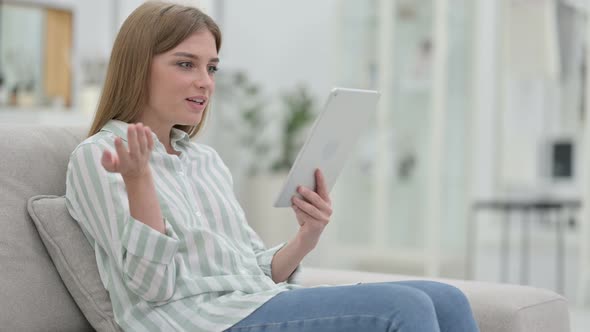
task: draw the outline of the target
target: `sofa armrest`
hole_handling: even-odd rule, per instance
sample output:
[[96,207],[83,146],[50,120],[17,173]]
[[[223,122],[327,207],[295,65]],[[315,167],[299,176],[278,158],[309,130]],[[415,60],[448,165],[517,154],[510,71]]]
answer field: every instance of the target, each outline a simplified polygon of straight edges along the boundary
[[431,280],[438,281],[453,285],[463,291],[469,300],[475,317],[482,332],[569,332],[569,316],[567,300],[563,297],[549,290],[517,285],[446,279],[436,279],[420,277],[346,270],[327,269],[304,267],[293,282],[309,287],[320,285],[335,285],[408,280]]

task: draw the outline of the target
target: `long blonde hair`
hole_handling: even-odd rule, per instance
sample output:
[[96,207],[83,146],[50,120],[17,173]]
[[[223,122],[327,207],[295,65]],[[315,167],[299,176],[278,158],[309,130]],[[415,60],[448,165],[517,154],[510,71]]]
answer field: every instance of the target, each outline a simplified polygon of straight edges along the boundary
[[[114,43],[100,100],[88,137],[96,134],[109,120],[114,119],[129,123],[137,119],[147,102],[148,98],[148,85],[152,60],[154,56],[171,50],[192,34],[205,29],[209,30],[215,38],[217,53],[221,45],[221,32],[216,23],[207,15],[197,8],[157,1],[151,1],[143,4],[133,11],[123,24]],[[200,123],[196,125],[178,125],[174,127],[185,131],[192,138],[197,134],[203,124],[209,109],[209,104],[205,109]]]

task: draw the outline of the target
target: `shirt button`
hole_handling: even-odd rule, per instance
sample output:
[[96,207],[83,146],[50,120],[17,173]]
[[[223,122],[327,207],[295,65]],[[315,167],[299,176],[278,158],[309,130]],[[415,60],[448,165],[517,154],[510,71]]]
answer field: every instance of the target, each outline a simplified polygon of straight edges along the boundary
[[197,217],[201,217],[202,216],[201,212],[197,211],[196,214]]

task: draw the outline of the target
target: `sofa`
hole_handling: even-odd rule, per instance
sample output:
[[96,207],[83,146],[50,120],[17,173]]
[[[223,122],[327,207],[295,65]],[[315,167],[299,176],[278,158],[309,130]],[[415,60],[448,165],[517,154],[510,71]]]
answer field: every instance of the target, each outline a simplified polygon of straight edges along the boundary
[[[84,137],[86,128],[31,125],[19,126],[0,124],[0,299],[0,331],[112,331],[117,329],[113,322],[108,294],[101,286],[92,250],[83,237],[75,222],[71,221],[59,196],[64,195],[66,168],[70,152]],[[566,299],[552,291],[524,286],[456,280],[442,280],[459,288],[467,295],[482,332],[569,332],[569,313]],[[294,281],[306,286],[322,284],[346,284],[414,279],[418,277],[308,267],[304,266]]]

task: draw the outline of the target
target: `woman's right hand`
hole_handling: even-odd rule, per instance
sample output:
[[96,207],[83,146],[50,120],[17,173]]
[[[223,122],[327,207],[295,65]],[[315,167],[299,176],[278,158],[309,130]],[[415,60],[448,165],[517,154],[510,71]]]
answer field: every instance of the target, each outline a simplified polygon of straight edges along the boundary
[[115,137],[115,146],[116,152],[114,153],[108,150],[104,151],[100,162],[107,171],[115,173],[120,173],[123,177],[128,179],[140,177],[150,173],[149,162],[151,152],[154,146],[151,129],[141,123],[128,125],[128,148],[124,147],[121,137]]

